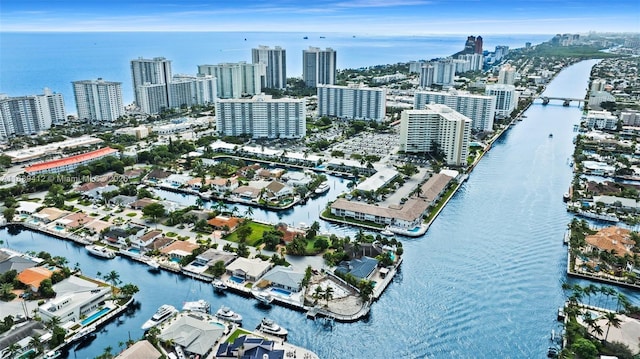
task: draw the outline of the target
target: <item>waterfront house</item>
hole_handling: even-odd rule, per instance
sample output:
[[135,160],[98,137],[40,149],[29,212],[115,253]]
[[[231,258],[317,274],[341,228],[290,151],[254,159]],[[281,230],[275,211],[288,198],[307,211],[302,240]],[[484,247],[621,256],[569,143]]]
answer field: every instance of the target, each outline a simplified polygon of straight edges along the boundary
[[259,188],[248,186],[240,186],[234,190],[233,193],[236,196],[241,200],[249,202],[256,202],[260,195],[261,190]]
[[51,223],[52,222],[71,213],[54,207],[48,207],[42,209],[37,213],[32,214],[32,218],[33,218],[45,224]]
[[37,292],[39,288],[42,281],[46,279],[50,279],[54,273],[52,271],[46,268],[42,267],[31,267],[25,269],[18,274],[16,278],[19,282],[25,285],[34,292]]
[[257,172],[257,176],[261,178],[266,180],[271,179],[278,179],[282,177],[285,172],[285,170],[281,168],[276,168],[272,169],[261,169]]
[[171,175],[171,172],[164,171],[160,169],[154,169],[145,176],[145,182],[149,182],[153,184],[155,184],[168,177]]
[[275,342],[273,341],[262,338],[255,338],[242,335],[235,339],[233,343],[224,342],[220,344],[215,356],[217,358],[240,358],[238,357],[249,359],[283,359],[285,356],[285,351],[281,349],[275,349]]
[[255,258],[250,259],[248,258],[239,257],[227,266],[227,273],[230,275],[243,278],[248,281],[255,282],[261,277],[272,267],[272,263]]
[[239,187],[239,183],[238,178],[234,176],[229,178],[221,178],[219,177],[212,180],[210,184],[211,190],[218,193],[224,193],[228,191],[233,191]]
[[284,174],[281,178],[289,185],[294,187],[305,186],[311,183],[312,179],[307,173],[300,171],[289,171]]
[[130,235],[127,231],[122,228],[112,228],[102,233],[102,239],[107,241],[112,244],[117,244],[122,245],[126,244],[126,240],[129,239]]
[[142,340],[137,342],[125,349],[125,350],[115,357],[115,359],[137,359],[141,358],[150,359],[160,359],[164,355],[156,349],[148,340]]
[[132,245],[135,247],[139,248],[143,248],[148,246],[152,243],[158,238],[162,235],[162,231],[158,230],[153,230],[144,234],[138,238],[131,240]]
[[36,202],[24,201],[18,201],[18,206],[15,211],[16,214],[21,215],[32,215],[38,211],[41,207],[43,207],[41,203]]
[[210,320],[205,315],[182,313],[167,326],[162,329],[159,337],[163,342],[172,341],[174,345],[181,347],[187,355],[196,355],[204,358],[212,350],[214,345],[221,337],[225,330],[225,326],[212,325]]
[[284,289],[293,292],[299,292],[302,288],[302,280],[304,279],[305,273],[293,270],[289,268],[281,266],[275,266],[261,278],[261,281],[268,281],[272,286]]
[[607,227],[600,230],[596,233],[585,237],[587,251],[595,252],[606,251],[610,252],[613,251],[616,256],[623,256],[626,254],[633,254],[632,250],[635,245],[635,241],[632,240],[630,236],[630,230],[614,226]]
[[273,181],[264,188],[265,192],[265,197],[269,200],[277,200],[282,198],[293,194],[293,189],[281,182],[277,181]]
[[222,261],[226,267],[230,263],[237,258],[237,254],[230,252],[223,251],[211,248],[204,252],[196,256],[194,262],[199,265],[204,266],[213,266],[217,261]]
[[103,302],[111,296],[111,288],[107,286],[100,286],[93,282],[75,276],[71,276],[54,285],[53,288],[57,295],[56,297],[39,306],[38,311],[44,322],[48,322],[54,317],[58,317],[61,323],[65,323],[69,321],[78,322],[85,316],[100,307]]
[[603,195],[601,196],[594,196],[593,200],[596,204],[601,203],[605,205],[605,207],[610,207],[618,209],[627,212],[638,212],[640,209],[640,205],[636,199],[613,196]]
[[31,259],[23,256],[12,253],[8,253],[5,251],[0,250],[0,275],[1,275],[11,270],[15,270],[18,274],[26,269],[32,268],[38,264],[38,263]]
[[277,225],[277,230],[280,231],[283,235],[282,240],[286,243],[292,242],[296,237],[300,236],[305,237],[306,233],[304,230],[293,227],[290,227],[283,223]]
[[160,186],[165,187],[174,188],[178,188],[186,186],[189,181],[193,179],[193,177],[191,176],[179,174],[172,174],[160,182]]
[[236,171],[236,175],[240,177],[244,177],[250,179],[254,176],[250,176],[251,173],[255,174],[262,167],[258,164],[253,164],[251,165],[245,166],[241,168]]
[[159,251],[167,256],[172,259],[178,259],[180,260],[192,254],[194,250],[200,247],[200,245],[185,241],[175,241],[163,248]]
[[109,222],[98,219],[96,219],[83,226],[85,227],[84,228],[90,231],[92,235],[98,234],[103,232],[104,231],[109,229],[113,224]]
[[363,257],[346,261],[341,262],[336,269],[336,273],[350,274],[359,279],[368,279],[377,267],[379,262],[376,259],[364,256]]
[[164,248],[175,241],[175,240],[169,237],[163,236],[162,236],[153,240],[150,244],[145,247],[148,251],[160,250],[160,249]]
[[89,223],[95,219],[81,212],[76,212],[78,213],[73,213],[66,216],[58,219],[54,222],[55,224],[63,227],[68,230],[73,230],[81,227],[84,225]]

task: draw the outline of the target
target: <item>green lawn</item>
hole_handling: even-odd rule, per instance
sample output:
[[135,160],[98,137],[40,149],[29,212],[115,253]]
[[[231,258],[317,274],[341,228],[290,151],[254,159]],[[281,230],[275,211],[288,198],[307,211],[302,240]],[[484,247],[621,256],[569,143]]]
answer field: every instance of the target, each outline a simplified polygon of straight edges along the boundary
[[232,343],[240,336],[244,335],[248,335],[252,334],[248,331],[238,328],[231,334],[227,340],[228,343]]
[[[255,246],[260,243],[264,232],[272,229],[272,226],[258,223],[252,221],[248,224],[252,230],[252,232],[247,239],[247,245],[256,247]],[[238,242],[238,238],[235,232],[228,235],[225,239],[232,242]]]

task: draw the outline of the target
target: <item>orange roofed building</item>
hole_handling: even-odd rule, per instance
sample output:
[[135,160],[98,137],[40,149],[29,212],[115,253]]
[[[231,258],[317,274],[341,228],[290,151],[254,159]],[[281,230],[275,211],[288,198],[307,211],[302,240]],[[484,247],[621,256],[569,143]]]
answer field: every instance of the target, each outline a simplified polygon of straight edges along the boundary
[[602,229],[595,234],[586,236],[585,240],[587,244],[587,248],[593,251],[614,251],[616,256],[623,256],[626,254],[632,254],[632,249],[635,245],[635,243],[630,237],[630,230],[613,226]]
[[114,155],[118,153],[118,150],[109,147],[105,147],[97,150],[77,155],[56,160],[49,161],[33,165],[25,168],[26,175],[53,174],[72,171],[78,167],[96,161],[105,157]]
[[223,229],[225,225],[229,227],[229,233],[236,229],[241,222],[241,218],[235,217],[216,216],[216,217],[210,219],[206,222],[216,229]]
[[40,284],[43,280],[51,278],[53,273],[49,270],[43,267],[32,267],[24,270],[17,275],[16,279],[22,283],[28,286],[32,291],[37,292],[39,288]]

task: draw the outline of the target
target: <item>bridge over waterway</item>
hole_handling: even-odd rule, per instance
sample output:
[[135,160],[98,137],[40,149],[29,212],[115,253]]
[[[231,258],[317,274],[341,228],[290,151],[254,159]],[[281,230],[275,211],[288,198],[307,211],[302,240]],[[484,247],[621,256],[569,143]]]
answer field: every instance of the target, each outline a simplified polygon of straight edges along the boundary
[[558,100],[563,101],[563,106],[569,106],[572,101],[583,102],[587,103],[585,102],[588,101],[583,98],[575,98],[563,97],[543,96],[538,96],[533,99],[537,98],[542,100],[542,104],[545,105],[550,104],[548,103],[552,100]]

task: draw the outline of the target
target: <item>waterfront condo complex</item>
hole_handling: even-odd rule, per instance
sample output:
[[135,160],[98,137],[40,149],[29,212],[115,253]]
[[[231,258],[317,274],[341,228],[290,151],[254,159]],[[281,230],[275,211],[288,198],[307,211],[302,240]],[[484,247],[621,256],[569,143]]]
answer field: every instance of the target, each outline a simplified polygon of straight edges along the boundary
[[496,100],[494,96],[478,95],[452,89],[446,92],[422,91],[416,91],[414,99],[414,109],[423,109],[425,105],[433,103],[446,105],[451,108],[472,120],[472,128],[477,131],[493,131],[494,118],[496,109]]
[[112,122],[116,120],[124,114],[124,109],[122,95],[121,82],[104,81],[101,77],[96,80],[85,80],[72,82],[79,120],[100,121]]
[[43,94],[37,95],[14,97],[8,97],[0,94],[0,140],[6,140],[9,136],[18,135],[31,135],[49,129],[53,123],[59,123],[64,121],[66,116],[62,94],[55,93],[45,87]]
[[406,110],[402,112],[400,130],[400,150],[409,153],[421,153],[432,152],[436,143],[444,154],[446,164],[459,166],[466,165],[472,120],[445,105],[437,104],[429,104],[420,110]]
[[265,65],[265,72],[262,84],[262,88],[282,89],[286,88],[286,50],[278,46],[272,49],[267,46],[260,46],[257,48],[252,49],[252,62],[255,64],[261,63]]
[[518,100],[518,95],[514,85],[502,84],[498,84],[494,85],[490,85],[486,86],[485,94],[489,96],[495,96],[496,100],[496,115],[504,117],[510,116],[510,115],[516,107]]
[[217,86],[217,96],[222,99],[231,98],[238,98],[248,95],[255,95],[261,93],[261,78],[265,72],[265,63],[250,64],[245,62],[239,62],[237,63],[222,63],[215,65],[198,65],[198,73],[202,75],[209,75],[215,77]]
[[378,88],[371,88],[359,86],[318,85],[317,89],[318,99],[318,111],[320,116],[326,116],[351,119],[357,119],[379,121],[383,121],[385,117],[386,105],[386,89]]
[[306,134],[306,103],[304,99],[275,99],[268,95],[261,94],[249,99],[221,99],[216,103],[217,129],[221,136],[229,136],[250,135],[254,138],[303,138]]
[[158,113],[161,109],[169,106],[168,90],[167,86],[171,79],[171,61],[163,57],[158,57],[151,59],[145,59],[141,57],[131,61],[131,71],[135,102],[145,113]]
[[307,87],[316,87],[321,84],[334,85],[337,73],[336,66],[336,51],[330,48],[326,48],[325,50],[315,47],[309,47],[309,49],[303,51],[303,78]]

